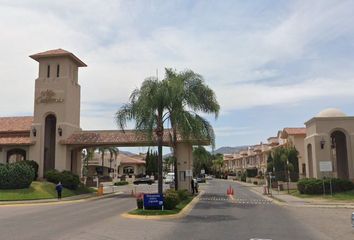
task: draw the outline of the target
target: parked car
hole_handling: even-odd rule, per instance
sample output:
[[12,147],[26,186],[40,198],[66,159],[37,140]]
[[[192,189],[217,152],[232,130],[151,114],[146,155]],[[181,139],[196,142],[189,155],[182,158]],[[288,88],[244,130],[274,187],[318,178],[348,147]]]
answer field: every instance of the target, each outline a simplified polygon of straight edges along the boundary
[[137,179],[132,183],[136,185],[143,184],[147,184],[151,185],[152,184],[156,181],[153,181],[155,180],[145,177]]
[[166,184],[170,184],[174,182],[174,173],[168,173],[165,177],[164,183]]
[[207,180],[212,180],[214,178],[210,175],[206,175],[205,178]]
[[205,177],[197,177],[196,180],[198,183],[205,183],[206,181]]

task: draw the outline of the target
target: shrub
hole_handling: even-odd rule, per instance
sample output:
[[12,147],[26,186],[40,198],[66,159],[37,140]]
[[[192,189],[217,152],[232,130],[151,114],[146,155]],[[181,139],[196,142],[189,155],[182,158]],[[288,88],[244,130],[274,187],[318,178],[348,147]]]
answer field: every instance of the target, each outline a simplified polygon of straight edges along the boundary
[[115,182],[114,185],[117,186],[127,185],[130,183],[126,181],[118,181],[120,182]]
[[61,173],[61,183],[62,183],[64,187],[74,190],[77,189],[80,183],[80,179],[79,176],[69,171],[64,171],[62,172]]
[[241,175],[241,181],[246,182],[246,180],[247,176],[245,172],[244,171]]
[[180,189],[182,190],[178,190],[177,193],[180,201],[182,201],[187,200],[190,194],[187,189]]
[[33,160],[26,160],[24,161],[23,161],[17,163],[22,163],[27,165],[33,168],[34,170],[35,175],[33,180],[37,180],[38,176],[38,172],[39,166],[37,162]]
[[28,188],[31,184],[33,180],[35,175],[34,170],[33,168],[25,164],[14,163],[14,164],[1,165],[0,168],[0,189],[17,189]]
[[144,202],[143,201],[143,197],[144,197],[143,193],[138,193],[136,196],[137,208],[139,209],[143,209]]
[[179,204],[180,200],[178,196],[178,195],[177,191],[173,190],[168,190],[165,192],[164,201],[164,208],[168,210],[170,210],[175,209],[178,204]]
[[[305,178],[300,180],[299,180],[297,185],[298,189],[298,191],[302,194],[323,194],[323,179]],[[332,180],[331,178],[332,184],[332,191],[333,193],[338,192],[348,191],[354,189],[354,185],[351,181],[342,179],[334,178]],[[325,188],[325,190],[328,194],[330,191],[330,179],[325,179],[324,182]]]
[[80,181],[79,176],[69,171],[64,171],[60,172],[56,170],[50,170],[45,173],[45,177],[47,180],[48,181],[56,184],[59,182],[61,182],[64,187],[69,189],[76,190],[78,187],[80,183]]
[[46,172],[45,172],[44,176],[48,182],[51,182],[57,184],[60,180],[61,182],[60,177],[60,172],[54,169],[53,170],[49,170]]

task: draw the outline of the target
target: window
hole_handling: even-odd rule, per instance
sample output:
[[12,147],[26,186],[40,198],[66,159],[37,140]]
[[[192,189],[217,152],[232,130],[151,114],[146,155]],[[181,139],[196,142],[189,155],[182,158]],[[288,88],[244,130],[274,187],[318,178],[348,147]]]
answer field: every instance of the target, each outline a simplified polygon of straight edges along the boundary
[[306,175],[306,165],[304,162],[302,165],[302,173]]
[[57,68],[57,77],[59,77],[60,69],[60,65],[58,63]]
[[48,65],[47,68],[47,78],[51,77],[50,76],[50,65]]

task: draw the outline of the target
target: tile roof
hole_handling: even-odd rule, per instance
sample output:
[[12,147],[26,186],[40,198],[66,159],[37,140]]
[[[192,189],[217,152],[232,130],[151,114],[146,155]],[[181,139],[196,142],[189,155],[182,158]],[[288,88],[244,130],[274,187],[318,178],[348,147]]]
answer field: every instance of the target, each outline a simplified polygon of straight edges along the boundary
[[143,158],[139,159],[138,158],[139,156],[138,155],[130,156],[123,154],[119,154],[118,157],[117,157],[120,162],[120,164],[131,164],[144,165],[146,164],[145,160],[141,159]]
[[[71,145],[88,146],[108,146],[112,145],[127,146],[148,146],[155,145],[156,141],[150,141],[144,133],[133,130],[124,130],[126,131],[118,130],[102,130],[100,131],[82,131],[74,133],[66,139],[61,141],[60,140],[61,144]],[[182,141],[181,138],[177,138],[179,142],[191,142],[193,145],[198,143],[209,146],[210,142],[206,140],[202,141]],[[169,133],[166,129],[163,138],[163,143],[165,146],[169,146]]]
[[0,137],[0,145],[32,145],[33,143],[32,141],[31,143],[30,137]]
[[66,56],[70,58],[80,67],[86,67],[87,65],[72,53],[65,50],[59,48],[59,49],[50,50],[43,52],[38,53],[36,54],[30,55],[31,58],[37,61],[42,58],[57,57],[61,57]]
[[0,132],[21,132],[30,131],[33,120],[33,117],[27,116],[23,117],[0,117]]
[[292,135],[306,135],[306,128],[302,127],[304,128],[284,128],[283,132],[284,130],[285,132],[286,130],[287,134]]
[[281,138],[285,139],[289,136],[287,135],[306,135],[306,128],[284,128],[282,132]]

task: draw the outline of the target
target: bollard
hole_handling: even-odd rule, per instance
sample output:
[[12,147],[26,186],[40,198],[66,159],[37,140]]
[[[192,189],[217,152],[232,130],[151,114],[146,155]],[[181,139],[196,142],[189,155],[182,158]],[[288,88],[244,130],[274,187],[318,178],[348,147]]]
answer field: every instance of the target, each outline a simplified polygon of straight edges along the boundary
[[100,185],[97,190],[97,196],[102,196],[103,194],[103,184],[100,184]]
[[352,214],[352,218],[351,223],[352,221],[352,226],[354,229],[354,211]]

